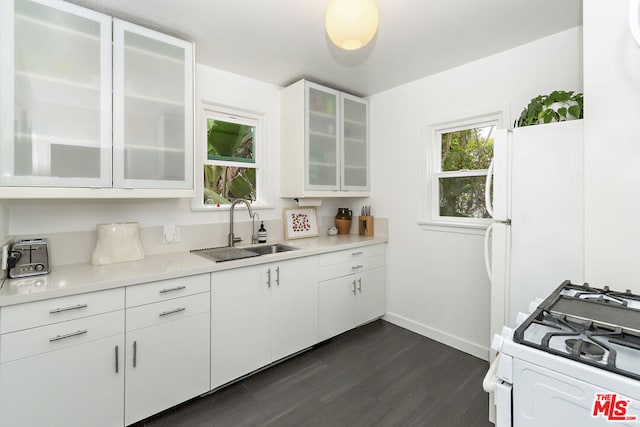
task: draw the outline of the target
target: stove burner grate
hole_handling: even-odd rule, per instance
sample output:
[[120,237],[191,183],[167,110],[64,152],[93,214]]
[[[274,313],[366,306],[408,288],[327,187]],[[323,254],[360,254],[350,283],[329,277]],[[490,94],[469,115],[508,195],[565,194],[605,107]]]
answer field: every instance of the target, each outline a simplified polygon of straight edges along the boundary
[[599,346],[585,341],[581,339],[568,339],[564,341],[568,351],[572,352],[573,355],[578,355],[584,358],[597,361],[601,360],[605,354],[605,350]]
[[[629,361],[630,353],[625,353],[624,368],[617,365],[619,347],[640,351],[640,316],[640,309],[618,304],[617,298],[640,301],[640,296],[632,294],[628,291],[624,293],[611,291],[607,288],[599,289],[576,285],[566,281],[552,294],[523,322],[514,330],[513,341],[549,353],[583,363],[640,381],[640,369]],[[617,318],[601,320],[602,312],[608,313],[612,312],[620,314]],[[566,291],[582,290],[582,295],[565,295],[560,292]],[[598,293],[606,295],[603,299],[597,302],[591,298]],[[530,329],[545,333],[541,336],[532,332],[528,332],[529,338],[525,338],[525,332]],[[576,307],[583,308],[584,313],[574,313]],[[583,301],[584,307],[578,301]],[[595,321],[593,314],[597,314]]]

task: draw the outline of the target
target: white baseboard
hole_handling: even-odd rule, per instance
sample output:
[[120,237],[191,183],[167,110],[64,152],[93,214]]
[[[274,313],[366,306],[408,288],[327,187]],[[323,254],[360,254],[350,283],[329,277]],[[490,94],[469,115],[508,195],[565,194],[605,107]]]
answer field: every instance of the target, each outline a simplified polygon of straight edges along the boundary
[[391,323],[409,330],[449,346],[486,361],[489,361],[489,348],[474,343],[460,338],[439,330],[417,322],[402,316],[387,312],[382,318]]

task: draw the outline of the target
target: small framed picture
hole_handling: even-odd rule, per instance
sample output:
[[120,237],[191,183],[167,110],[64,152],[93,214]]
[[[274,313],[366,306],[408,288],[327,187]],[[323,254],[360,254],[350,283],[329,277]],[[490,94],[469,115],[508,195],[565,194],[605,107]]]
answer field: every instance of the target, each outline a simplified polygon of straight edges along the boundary
[[302,208],[283,208],[283,213],[284,235],[287,240],[300,238],[315,237],[319,235],[316,208],[314,207],[306,207]]

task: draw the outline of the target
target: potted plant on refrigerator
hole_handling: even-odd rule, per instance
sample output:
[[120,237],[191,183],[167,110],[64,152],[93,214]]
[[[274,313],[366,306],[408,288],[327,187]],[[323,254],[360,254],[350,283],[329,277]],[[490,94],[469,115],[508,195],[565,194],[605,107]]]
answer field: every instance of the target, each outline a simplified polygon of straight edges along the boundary
[[570,91],[561,91],[557,90],[545,95],[540,95],[532,99],[516,121],[513,126],[518,127],[583,118],[583,94]]

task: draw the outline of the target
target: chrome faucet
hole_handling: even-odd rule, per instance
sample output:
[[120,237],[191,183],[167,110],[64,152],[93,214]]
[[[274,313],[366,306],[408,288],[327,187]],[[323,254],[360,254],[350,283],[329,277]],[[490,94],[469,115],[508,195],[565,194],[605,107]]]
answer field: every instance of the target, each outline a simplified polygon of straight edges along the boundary
[[250,218],[254,216],[249,201],[245,199],[240,198],[235,200],[231,203],[230,210],[230,230],[228,238],[228,246],[232,247],[238,242],[243,240],[239,237],[235,237],[233,228],[234,226],[234,210],[235,206],[239,203],[243,203],[247,206]]

